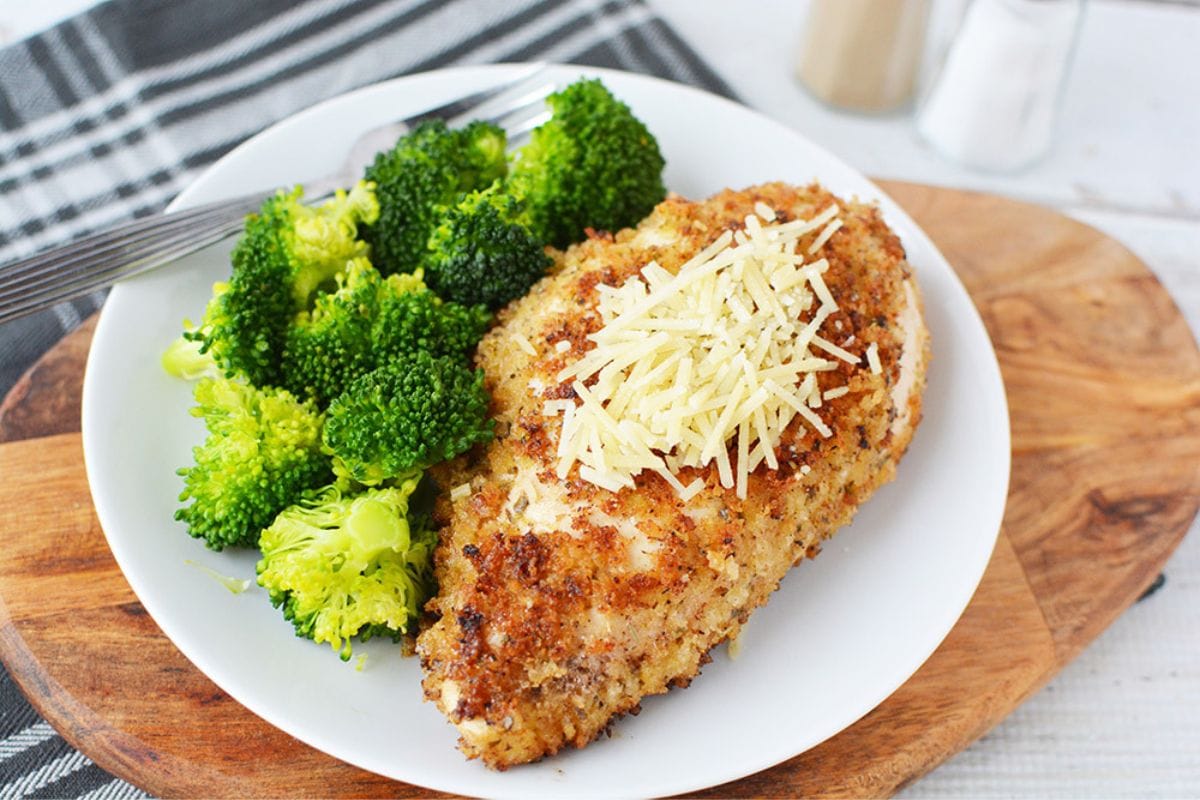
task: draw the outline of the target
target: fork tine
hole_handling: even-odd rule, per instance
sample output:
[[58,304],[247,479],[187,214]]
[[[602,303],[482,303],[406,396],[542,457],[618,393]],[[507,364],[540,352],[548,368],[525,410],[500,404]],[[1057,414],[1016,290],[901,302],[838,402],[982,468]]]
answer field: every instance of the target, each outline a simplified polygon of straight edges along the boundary
[[459,127],[475,120],[483,120],[499,124],[502,119],[528,113],[545,108],[544,101],[557,87],[556,83],[546,80],[544,76],[536,76],[538,81],[529,80],[498,96],[492,100],[446,121],[450,127]]
[[515,102],[493,110],[489,112],[480,112],[475,118],[501,127],[510,132],[522,125],[525,120],[536,115],[546,112],[548,117],[548,111],[545,100],[551,90],[555,87],[552,83],[539,87],[536,91],[528,93]]
[[491,102],[498,101],[511,91],[521,86],[547,68],[544,63],[536,62],[519,72],[514,78],[492,87],[466,96],[437,107],[416,114],[406,118],[403,122],[410,127],[432,119],[446,120],[447,124],[453,126],[469,120],[460,120],[466,115],[473,117],[480,108]]
[[558,87],[556,83],[543,80],[536,83],[520,87],[519,93],[515,92],[510,96],[500,97],[494,102],[486,103],[459,119],[455,119],[455,123],[468,122],[472,119],[481,119],[498,124],[501,119],[520,113],[525,113],[529,110],[545,108],[545,99]]
[[546,97],[556,89],[557,85],[553,83],[544,83],[524,94],[506,107],[498,110],[488,116],[478,117],[503,129],[507,138],[507,146],[510,151],[518,148],[527,140],[530,132],[549,120],[552,115],[545,103]]
[[502,123],[501,126],[506,130],[510,144],[523,140],[535,129],[552,119],[552,113],[548,110],[542,110],[534,114],[529,115],[522,119],[516,119]]
[[305,196],[311,199],[326,194],[336,188],[351,185],[373,161],[378,153],[391,149],[398,138],[423,122],[431,120],[442,120],[451,128],[460,127],[476,119],[485,119],[499,124],[499,119],[516,116],[517,112],[529,107],[541,107],[546,96],[557,87],[545,78],[546,65],[540,62],[532,64],[519,72],[511,79],[489,88],[398,121],[364,132],[352,145],[338,173],[305,183]]

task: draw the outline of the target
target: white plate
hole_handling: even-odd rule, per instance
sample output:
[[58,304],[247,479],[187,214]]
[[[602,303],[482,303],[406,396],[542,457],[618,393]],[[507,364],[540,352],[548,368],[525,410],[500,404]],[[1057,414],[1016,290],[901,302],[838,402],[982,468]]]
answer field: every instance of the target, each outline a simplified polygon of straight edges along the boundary
[[[199,317],[214,281],[228,276],[228,243],[114,288],[97,328],[87,366],[82,419],[86,465],[97,512],[116,559],[138,597],[165,633],[198,668],[250,710],[308,744],[370,771],[447,792],[516,797],[644,796],[687,792],[754,773],[812,747],[862,717],[912,675],[943,639],[968,603],[993,549],[1005,501],[1009,468],[1008,416],[998,367],[981,319],[950,267],[914,222],[866,178],[795,132],[738,105],[690,88],[631,74],[593,71],[650,126],[667,157],[666,185],[687,197],[702,198],[720,189],[773,180],[819,181],[838,194],[879,201],[889,224],[900,234],[922,286],[934,347],[923,422],[895,481],[878,492],[815,561],[799,567],[745,628],[740,659],[731,662],[723,647],[690,688],[647,700],[643,714],[616,723],[612,737],[536,764],[496,774],[460,756],[454,730],[421,694],[419,665],[383,641],[354,648],[369,655],[362,672],[338,660],[330,648],[299,640],[258,587],[236,597],[189,561],[238,577],[254,576],[254,553],[210,553],[172,520],[181,483],[173,470],[190,462],[190,448],[202,439],[202,425],[188,415],[191,387],[162,373],[158,359],[186,317]],[[268,186],[290,184],[332,170],[357,132],[500,80],[516,68],[493,66],[447,70],[395,80],[324,102],[263,132],[220,160],[174,203],[180,208]],[[580,71],[563,67],[564,80]]]

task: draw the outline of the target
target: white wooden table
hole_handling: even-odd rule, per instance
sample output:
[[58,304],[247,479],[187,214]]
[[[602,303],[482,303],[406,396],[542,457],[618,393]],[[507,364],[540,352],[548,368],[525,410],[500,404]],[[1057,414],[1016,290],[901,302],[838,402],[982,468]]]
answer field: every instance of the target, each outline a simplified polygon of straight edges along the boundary
[[[756,0],[747,4],[714,0],[649,0],[650,4],[738,91],[748,104],[791,126],[872,176],[991,191],[1053,206],[1120,239],[1156,271],[1196,330],[1200,330],[1200,36],[1200,1],[1092,0],[1088,7],[1064,102],[1055,149],[1035,167],[1014,176],[984,175],[949,164],[919,142],[909,116],[865,117],[835,113],[816,102],[793,82],[793,61],[808,6],[803,0]],[[904,797],[1200,797],[1200,533],[1196,524],[1168,565],[1166,588],[1131,609],[1056,680],[975,745],[904,791]],[[36,3],[0,2],[0,44],[21,38],[91,5],[94,0],[40,0]]]

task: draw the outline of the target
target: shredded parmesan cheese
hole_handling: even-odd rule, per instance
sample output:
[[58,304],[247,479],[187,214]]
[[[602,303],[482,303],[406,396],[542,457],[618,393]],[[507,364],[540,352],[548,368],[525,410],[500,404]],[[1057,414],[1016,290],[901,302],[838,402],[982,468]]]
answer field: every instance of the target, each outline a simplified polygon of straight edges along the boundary
[[866,351],[867,361],[873,374],[879,374],[883,371],[879,355],[877,343],[871,342]]
[[727,654],[731,660],[737,660],[740,656],[742,649],[742,637],[741,639],[742,630],[739,630],[737,634],[729,638],[727,644]]
[[519,333],[513,333],[512,338],[519,348],[528,355],[532,356],[536,356],[536,351],[532,345],[526,337]]
[[[827,355],[857,365],[862,359],[819,334],[821,326],[838,308],[823,276],[831,268],[826,258],[807,263],[842,225],[835,205],[810,220],[776,221],[775,211],[760,202],[738,232],[727,231],[672,274],[653,261],[619,287],[600,285],[599,313],[604,325],[588,337],[595,346],[558,373],[557,380],[572,387],[576,400],[545,402],[543,414],[562,417],[556,473],[564,479],[576,463],[580,478],[612,491],[634,486],[634,477],[646,469],[661,475],[686,502],[705,488],[701,477],[685,485],[676,476],[683,468],[704,468],[715,462],[721,485],[746,498],[748,475],[761,463],[778,469],[776,453],[785,430],[797,416],[824,438],[833,432],[812,409],[849,390],[844,386],[821,393],[817,376],[838,366]],[[798,253],[801,238],[819,230],[810,246]],[[874,370],[879,362],[874,344],[866,355]],[[560,341],[554,348],[562,353],[571,346]],[[532,354],[528,341],[517,343]]]
[[463,483],[453,488],[450,493],[450,497],[452,501],[456,502],[470,495],[471,493],[471,487],[469,483]]
[[694,497],[704,489],[705,485],[702,478],[696,478],[679,493],[680,499],[686,502]]
[[776,219],[776,213],[771,207],[760,201],[755,204],[755,213],[763,220],[767,222],[774,222]]
[[810,246],[808,251],[810,255],[815,253],[820,250],[833,234],[842,227],[843,223],[840,219],[835,219],[829,222]]

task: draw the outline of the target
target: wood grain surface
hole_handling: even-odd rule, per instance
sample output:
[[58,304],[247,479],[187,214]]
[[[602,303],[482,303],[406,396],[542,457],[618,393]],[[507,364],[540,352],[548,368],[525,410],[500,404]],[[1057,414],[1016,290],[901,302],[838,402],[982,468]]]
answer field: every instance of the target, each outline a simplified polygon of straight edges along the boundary
[[[984,318],[999,357],[1008,396],[1013,438],[1012,480],[1001,536],[979,590],[954,630],[917,674],[866,717],[825,743],[762,773],[701,793],[707,797],[886,796],[968,745],[1044,684],[1122,612],[1153,579],[1186,531],[1200,503],[1200,358],[1192,334],[1162,286],[1135,256],[1098,232],[1043,208],[989,196],[910,184],[884,183],[884,188],[926,229],[956,269]],[[79,437],[79,395],[91,324],[68,337],[30,371],[0,408],[0,658],[38,710],[72,743],[100,765],[158,796],[432,797],[439,794],[367,774],[303,745],[250,714],[199,673],[164,637],[132,594],[109,552],[90,503]]]

